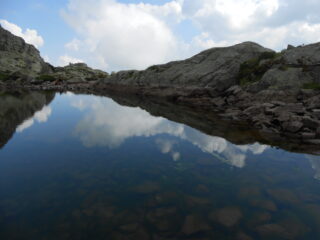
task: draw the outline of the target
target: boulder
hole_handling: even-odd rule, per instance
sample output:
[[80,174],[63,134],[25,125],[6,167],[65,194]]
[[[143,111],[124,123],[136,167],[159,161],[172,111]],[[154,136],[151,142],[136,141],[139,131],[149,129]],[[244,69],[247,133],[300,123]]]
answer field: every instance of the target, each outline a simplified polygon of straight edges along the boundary
[[209,218],[214,221],[217,222],[226,227],[232,227],[237,224],[242,217],[243,216],[241,211],[239,208],[233,207],[227,207],[220,209],[209,214]]
[[310,129],[317,129],[320,125],[320,121],[318,121],[309,117],[310,116],[304,116],[302,119],[304,126]]
[[289,122],[285,122],[282,124],[283,130],[294,133],[298,132],[303,126],[303,123],[299,121],[287,121]]

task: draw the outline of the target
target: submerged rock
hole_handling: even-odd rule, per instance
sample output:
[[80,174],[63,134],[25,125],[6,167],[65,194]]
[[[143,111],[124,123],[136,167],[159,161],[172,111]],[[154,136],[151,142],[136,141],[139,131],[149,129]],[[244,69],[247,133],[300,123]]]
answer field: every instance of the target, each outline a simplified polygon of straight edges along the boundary
[[272,223],[273,224],[265,224],[260,226],[256,228],[256,230],[262,238],[268,237],[271,239],[270,237],[277,238],[286,239],[290,239],[290,233],[283,227],[281,225]]
[[160,185],[158,183],[149,181],[147,181],[143,183],[134,187],[133,190],[139,193],[147,194],[156,192],[160,190]]
[[232,227],[237,224],[242,217],[243,216],[241,211],[239,208],[233,207],[226,207],[213,212],[209,214],[209,218],[214,221],[219,223],[226,227]]
[[182,228],[181,232],[185,234],[186,235],[191,235],[199,232],[206,231],[210,230],[211,228],[204,220],[199,217],[195,215],[188,215],[187,217],[186,215],[185,221]]

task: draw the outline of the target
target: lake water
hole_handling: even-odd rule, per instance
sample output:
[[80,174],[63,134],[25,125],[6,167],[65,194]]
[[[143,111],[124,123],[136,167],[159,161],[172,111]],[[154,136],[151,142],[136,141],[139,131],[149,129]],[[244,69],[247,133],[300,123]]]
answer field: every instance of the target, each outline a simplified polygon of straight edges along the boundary
[[[320,239],[320,156],[294,153],[257,143],[236,145],[221,137],[207,135],[196,129],[160,116],[154,116],[138,107],[121,106],[110,98],[85,95],[61,94],[33,92],[29,93],[1,93],[0,99],[0,239],[132,239],[136,240],[189,239],[236,239],[240,240],[261,239]],[[212,124],[212,132],[220,126]]]

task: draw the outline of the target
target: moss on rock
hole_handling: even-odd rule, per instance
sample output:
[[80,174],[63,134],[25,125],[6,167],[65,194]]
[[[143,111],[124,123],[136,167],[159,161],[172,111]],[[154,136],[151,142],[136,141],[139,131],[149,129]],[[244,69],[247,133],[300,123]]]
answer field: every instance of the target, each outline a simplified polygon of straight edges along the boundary
[[320,90],[320,83],[312,82],[310,83],[305,83],[303,86],[304,89],[307,89]]
[[37,80],[46,81],[54,81],[55,79],[55,77],[51,75],[41,75],[36,78]]
[[240,66],[239,75],[238,73],[239,84],[242,86],[259,81],[266,72],[274,65],[276,61],[274,60],[277,59],[280,55],[281,54],[274,52],[262,52],[259,57],[251,59],[241,64]]
[[0,72],[0,81],[5,81],[9,80],[10,76],[10,75],[6,73]]

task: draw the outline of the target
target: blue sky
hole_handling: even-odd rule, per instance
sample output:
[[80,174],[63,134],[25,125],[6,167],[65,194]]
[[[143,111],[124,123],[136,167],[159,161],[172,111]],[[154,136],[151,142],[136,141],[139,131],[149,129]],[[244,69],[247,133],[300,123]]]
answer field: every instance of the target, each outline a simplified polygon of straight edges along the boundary
[[132,0],[50,0],[2,0],[0,8],[1,25],[39,48],[43,57],[54,65],[63,65],[69,62],[86,61],[90,66],[110,71],[125,69],[143,69],[150,65],[188,57],[207,48],[232,45],[244,41],[255,41],[267,47],[279,50],[285,48],[287,44],[299,45],[320,41],[320,1],[308,0],[303,1],[297,0],[163,0],[150,0],[146,1]]

